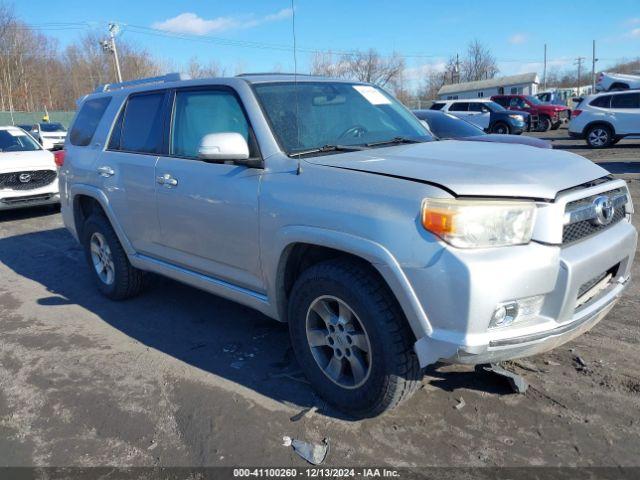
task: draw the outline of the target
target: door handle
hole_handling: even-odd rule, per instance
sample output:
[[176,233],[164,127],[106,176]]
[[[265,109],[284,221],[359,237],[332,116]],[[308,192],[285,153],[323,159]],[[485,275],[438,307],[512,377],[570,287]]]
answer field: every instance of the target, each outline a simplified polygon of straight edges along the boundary
[[166,187],[166,188],[170,188],[174,187],[178,185],[178,180],[174,178],[169,174],[168,173],[157,177],[157,183]]
[[114,175],[115,171],[109,166],[99,166],[97,170],[100,176],[105,177],[110,177]]

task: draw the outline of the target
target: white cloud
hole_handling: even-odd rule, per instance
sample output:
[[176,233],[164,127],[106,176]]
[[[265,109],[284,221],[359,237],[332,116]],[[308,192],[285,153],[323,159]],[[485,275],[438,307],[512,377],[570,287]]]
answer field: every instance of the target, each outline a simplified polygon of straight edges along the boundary
[[263,24],[284,20],[290,18],[292,14],[292,9],[286,8],[275,13],[257,18],[252,17],[246,18],[229,16],[210,19],[205,19],[194,13],[188,12],[182,13],[174,17],[161,22],[156,22],[152,24],[152,28],[169,32],[174,33],[198,35],[204,35],[238,29],[242,29],[253,28]]
[[640,28],[635,28],[628,33],[628,36],[635,38],[640,38]]
[[523,33],[516,33],[509,38],[509,43],[512,44],[516,45],[525,43],[527,40],[527,35]]

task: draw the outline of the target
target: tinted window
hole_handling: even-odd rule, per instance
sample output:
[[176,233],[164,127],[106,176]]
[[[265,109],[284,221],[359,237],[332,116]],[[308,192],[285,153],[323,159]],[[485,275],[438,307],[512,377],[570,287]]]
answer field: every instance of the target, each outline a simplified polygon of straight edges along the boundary
[[469,104],[469,111],[478,112],[488,112],[489,110],[484,103],[475,102]]
[[500,105],[504,107],[506,107],[508,104],[508,99],[505,97],[494,97],[493,100]]
[[89,145],[100,121],[105,111],[111,100],[111,97],[103,97],[85,101],[82,106],[71,129],[69,136],[71,145],[85,146]]
[[441,110],[444,106],[446,104],[442,103],[433,103],[431,107],[429,108],[432,110]]
[[629,93],[627,94],[613,95],[611,101],[611,108],[620,108],[624,109],[635,108],[640,108],[640,93]]
[[43,132],[64,132],[66,131],[63,125],[59,123],[41,123],[40,126],[40,130]]
[[204,136],[211,133],[235,132],[241,134],[250,145],[249,126],[239,101],[232,92],[225,90],[211,90],[207,91],[178,91],[175,98],[170,154],[180,156],[197,158],[199,145]]
[[469,103],[465,102],[456,102],[458,103],[454,103],[450,106],[449,111],[468,111]]
[[442,113],[425,116],[425,118],[432,132],[438,137],[442,139],[472,137],[483,135],[486,134],[481,129],[470,123],[458,117],[441,112]]
[[596,107],[605,108],[609,108],[610,106],[611,97],[612,96],[608,95],[607,96],[603,96],[596,98],[590,102],[590,105]]
[[163,122],[162,109],[164,97],[164,92],[132,96],[129,98],[124,113],[124,117],[122,122],[120,142],[120,149],[125,151],[145,153],[160,153],[162,142],[162,132]]

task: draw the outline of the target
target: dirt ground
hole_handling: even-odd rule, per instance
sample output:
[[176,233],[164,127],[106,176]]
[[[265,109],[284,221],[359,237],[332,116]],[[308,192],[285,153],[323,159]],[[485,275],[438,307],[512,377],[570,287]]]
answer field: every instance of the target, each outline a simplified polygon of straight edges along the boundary
[[[162,278],[156,278],[142,297],[116,304],[101,297],[91,283],[81,250],[62,226],[60,215],[48,208],[0,214],[0,466],[158,466],[249,465],[302,466],[306,463],[281,443],[283,435],[316,442],[328,437],[331,448],[325,465],[356,466],[630,466],[639,464],[640,438],[640,319],[640,283],[636,280],[608,316],[590,332],[555,351],[508,365],[531,383],[526,395],[515,395],[500,379],[459,366],[440,366],[426,370],[422,389],[403,407],[375,419],[353,422],[324,405],[296,372],[289,347],[286,327],[236,304]],[[552,139],[557,147],[570,149],[605,164],[629,181],[636,206],[640,204],[640,141],[626,141],[614,149],[596,152],[584,149],[582,141],[568,140],[565,130],[537,135]],[[315,404],[320,412],[295,421],[292,417]],[[636,261],[632,275],[639,277],[640,262]],[[462,397],[466,405],[461,409],[454,408]],[[575,357],[583,359],[587,367],[580,367]]]

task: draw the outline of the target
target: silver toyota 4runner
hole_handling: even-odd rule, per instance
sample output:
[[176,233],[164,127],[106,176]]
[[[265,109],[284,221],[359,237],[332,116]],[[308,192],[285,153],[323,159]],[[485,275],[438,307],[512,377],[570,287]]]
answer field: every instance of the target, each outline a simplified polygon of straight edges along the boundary
[[408,398],[421,380],[421,368],[438,361],[473,364],[511,359],[547,351],[589,330],[610,310],[627,285],[638,234],[629,221],[634,208],[626,184],[584,158],[565,152],[515,145],[433,140],[418,120],[387,92],[368,84],[304,76],[254,74],[232,78],[192,80],[173,74],[162,77],[106,86],[83,98],[66,143],[66,160],[61,172],[62,211],[66,226],[81,243],[98,288],[113,300],[128,298],[141,292],[145,272],[159,273],[254,308],[279,321],[288,322],[295,356],[314,388],[337,408],[357,416],[376,415]]

